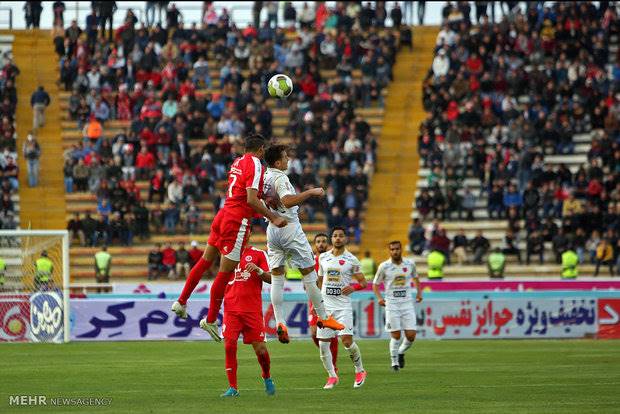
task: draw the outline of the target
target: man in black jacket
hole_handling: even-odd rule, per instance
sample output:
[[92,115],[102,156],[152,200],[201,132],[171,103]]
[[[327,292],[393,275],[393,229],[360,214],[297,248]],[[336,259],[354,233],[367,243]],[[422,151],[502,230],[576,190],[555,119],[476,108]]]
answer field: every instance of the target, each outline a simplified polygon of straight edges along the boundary
[[163,269],[163,255],[161,251],[161,244],[156,242],[154,249],[149,252],[148,257],[148,279],[153,280],[159,278]]
[[476,236],[471,240],[470,245],[474,253],[474,264],[482,264],[482,258],[486,253],[490,247],[490,244],[488,239],[484,237],[481,230],[478,230]]
[[117,9],[116,2],[114,1],[98,1],[97,4],[97,8],[99,16],[99,22],[103,38],[106,34],[106,22],[109,22],[109,32],[108,30],[109,41],[112,42],[113,38],[113,17],[114,13]]

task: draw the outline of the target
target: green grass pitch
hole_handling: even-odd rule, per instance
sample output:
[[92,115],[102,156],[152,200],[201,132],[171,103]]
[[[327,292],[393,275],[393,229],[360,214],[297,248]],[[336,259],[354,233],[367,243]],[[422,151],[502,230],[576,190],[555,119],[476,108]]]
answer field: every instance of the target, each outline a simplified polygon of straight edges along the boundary
[[[210,342],[131,342],[48,344],[7,344],[0,346],[0,412],[187,413],[296,413],[300,412],[317,413],[342,412],[355,413],[446,413],[481,412],[538,413],[599,413],[620,412],[620,341],[560,340],[420,341],[407,353],[407,367],[397,374],[389,371],[388,341],[359,340],[364,362],[369,375],[366,384],[360,389],[353,389],[353,367],[344,348],[340,348],[339,362],[341,382],[334,391],[321,390],[326,377],[315,346],[309,341],[295,341],[285,346],[273,341],[268,343],[272,362],[272,374],[277,386],[277,396],[271,397],[264,394],[259,367],[250,346],[239,345],[239,384],[241,397],[223,401],[218,395],[227,388],[223,345]],[[48,397],[111,397],[111,405],[102,407],[9,407],[9,395],[44,395]]]

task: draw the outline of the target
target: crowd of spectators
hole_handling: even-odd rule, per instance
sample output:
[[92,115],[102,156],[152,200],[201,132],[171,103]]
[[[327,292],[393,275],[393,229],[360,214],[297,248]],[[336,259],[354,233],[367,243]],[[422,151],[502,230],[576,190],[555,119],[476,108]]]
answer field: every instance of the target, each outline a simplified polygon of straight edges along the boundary
[[[82,241],[90,245],[101,240],[130,244],[133,235],[148,237],[149,229],[175,234],[182,223],[189,233],[200,231],[203,201],[212,200],[216,211],[224,199],[216,183],[225,179],[229,164],[239,153],[242,136],[255,132],[276,140],[284,137],[273,137],[273,113],[266,92],[266,81],[276,73],[289,73],[295,84],[293,95],[277,106],[289,109],[285,136],[292,138],[289,177],[298,190],[318,184],[327,188],[326,203],[305,206],[306,219],[314,222],[316,212],[323,212],[329,226],[344,225],[357,242],[361,231],[360,215],[368,194],[368,178],[374,171],[376,141],[368,123],[354,112],[356,108],[382,105],[384,89],[389,81],[399,45],[412,42],[410,29],[383,29],[386,17],[385,5],[373,6],[339,2],[332,8],[323,3],[305,4],[299,13],[290,3],[284,4],[284,27],[277,26],[270,12],[266,21],[239,29],[224,10],[218,14],[212,4],[205,2],[203,25],[184,26],[181,11],[169,4],[164,25],[155,22],[154,11],[157,5],[149,5],[147,24],[139,22],[131,9],[109,41],[98,28],[101,13],[95,6],[81,29],[75,20],[66,27],[56,26],[53,37],[60,60],[60,82],[70,94],[69,113],[82,131],[82,140],[65,153],[64,173],[67,192],[86,191],[97,195],[97,229]],[[112,138],[107,132],[116,121],[125,121],[130,127]],[[135,181],[149,180],[147,209]],[[268,13],[279,6],[277,2],[266,2]],[[334,76],[324,77],[321,70],[334,70]],[[353,76],[358,69],[362,76]]]
[[[620,228],[620,65],[617,46],[620,33],[620,23],[617,10],[606,2],[557,2],[547,7],[541,2],[527,2],[525,11],[516,6],[498,23],[492,25],[484,13],[472,24],[468,2],[459,2],[457,6],[447,4],[443,16],[449,16],[438,35],[435,58],[423,88],[423,105],[430,115],[420,128],[419,149],[423,166],[430,169],[427,186],[416,199],[416,207],[423,222],[429,216],[449,220],[456,216],[474,220],[476,205],[485,205],[489,218],[507,219],[509,228],[504,239],[504,249],[520,257],[517,241],[526,240],[525,259],[529,263],[531,255],[543,262],[545,241],[552,244],[556,262],[562,249],[569,245],[577,251],[581,261],[596,261],[596,247],[603,242],[612,247],[615,262],[619,253],[618,236]],[[587,154],[588,164],[572,170],[564,164],[554,166],[545,159],[550,155],[566,156],[575,153],[575,134],[591,134],[591,148]],[[479,194],[463,185],[466,178],[480,180]],[[420,239],[415,236],[415,248],[419,251]]]
[[15,205],[12,200],[12,196],[17,193],[19,185],[18,176],[19,170],[17,164],[17,151],[16,140],[17,136],[15,120],[15,116],[17,105],[17,92],[15,84],[16,78],[19,74],[19,70],[13,61],[11,52],[5,52],[0,58],[1,63],[0,76],[0,178],[0,228],[5,229],[13,229],[17,228]]

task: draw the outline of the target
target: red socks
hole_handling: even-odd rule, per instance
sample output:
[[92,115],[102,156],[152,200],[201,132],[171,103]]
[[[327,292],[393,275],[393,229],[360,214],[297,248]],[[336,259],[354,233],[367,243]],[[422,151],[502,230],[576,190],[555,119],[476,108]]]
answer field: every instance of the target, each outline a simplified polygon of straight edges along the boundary
[[225,359],[226,375],[227,375],[230,387],[238,389],[237,382],[237,340],[233,340],[225,339]]
[[193,267],[189,273],[187,278],[183,290],[177,301],[184,306],[194,290],[201,279],[203,275],[211,266],[212,262],[208,261],[201,257],[198,261]]
[[337,365],[338,347],[338,339],[339,338],[335,337],[331,339],[330,344],[330,349],[332,356],[332,361],[335,369]]
[[264,353],[256,353],[258,361],[261,367],[262,371],[262,378],[267,379],[265,378],[270,378],[270,358],[269,354],[266,350]]
[[212,323],[216,322],[218,314],[222,304],[226,288],[228,283],[233,276],[234,272],[218,272],[218,273],[211,287],[210,294],[210,304],[207,317],[207,322]]

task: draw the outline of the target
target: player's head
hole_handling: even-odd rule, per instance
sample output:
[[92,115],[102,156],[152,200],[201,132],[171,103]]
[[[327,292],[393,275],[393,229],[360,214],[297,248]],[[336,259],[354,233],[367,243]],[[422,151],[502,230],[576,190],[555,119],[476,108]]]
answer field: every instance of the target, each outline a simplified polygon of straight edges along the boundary
[[284,145],[272,145],[265,150],[264,158],[267,165],[271,168],[275,168],[281,170],[286,170],[288,167],[288,162],[289,160],[287,152],[287,147]]
[[327,235],[323,233],[318,233],[314,238],[314,246],[317,253],[320,254],[326,252],[328,248],[328,237]]
[[390,253],[391,259],[398,262],[402,259],[402,246],[401,242],[396,240],[397,241],[391,241],[388,245]]
[[246,153],[254,153],[257,157],[262,158],[264,154],[265,150],[266,140],[262,135],[258,134],[249,134],[245,139],[244,148]]
[[332,245],[336,248],[341,248],[345,246],[347,237],[346,234],[344,227],[336,226],[332,229],[331,237]]

